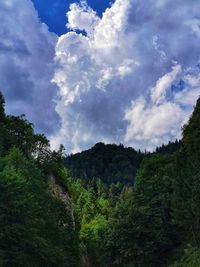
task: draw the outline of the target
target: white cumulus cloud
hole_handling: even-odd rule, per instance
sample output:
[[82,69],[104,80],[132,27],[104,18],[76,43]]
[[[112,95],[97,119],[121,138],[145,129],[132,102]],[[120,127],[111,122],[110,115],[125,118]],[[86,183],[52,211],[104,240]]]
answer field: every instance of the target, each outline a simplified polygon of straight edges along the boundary
[[[53,136],[52,141],[55,146],[61,142],[68,143],[71,151],[75,152],[81,148],[81,143],[90,144],[94,142],[94,139],[109,140],[104,134],[105,127],[110,127],[104,116],[108,118],[112,116],[109,111],[104,115],[106,102],[109,101],[108,96],[109,92],[107,92],[109,85],[115,83],[119,90],[119,83],[123,84],[124,77],[131,75],[135,67],[138,63],[130,54],[129,49],[133,41],[130,35],[129,42],[126,42],[126,37],[124,29],[126,27],[128,14],[128,1],[115,1],[112,7],[107,9],[101,19],[85,4],[72,4],[70,10],[67,14],[68,20],[68,25],[73,29],[86,30],[89,34],[86,36],[80,33],[73,32],[69,32],[59,38],[56,48],[56,60],[58,67],[55,73],[53,81],[59,86],[61,99],[57,105],[57,111],[62,119],[62,127],[57,136]],[[73,111],[80,108],[83,112],[75,112]],[[114,94],[113,93],[111,88],[110,94]],[[99,132],[96,131],[98,126]]]
[[[181,128],[187,121],[197,100],[200,95],[200,80],[198,80],[199,74],[195,74],[195,70],[192,71],[193,75],[185,73],[182,74],[182,80],[183,88],[179,88],[178,85],[173,88],[179,89],[176,91],[172,91],[172,85],[175,84],[178,78],[177,75],[181,73],[181,65],[172,66],[172,71],[166,74],[157,81],[155,86],[150,91],[150,97],[142,97],[132,103],[131,107],[126,110],[125,116],[125,120],[128,121],[128,125],[125,137],[125,142],[132,145],[137,148],[145,148],[152,151],[158,146],[162,144],[166,144],[170,141],[174,141],[177,139],[181,138]],[[167,92],[168,90],[170,94],[168,96]]]
[[56,66],[53,81],[59,88],[59,98],[56,109],[61,118],[61,130],[51,138],[53,146],[58,146],[60,142],[66,145],[67,151],[74,152],[87,148],[99,141],[121,143],[143,149],[153,149],[157,146],[180,137],[181,133],[181,127],[189,117],[199,93],[199,70],[198,66],[200,53],[198,25],[199,25],[198,14],[200,3],[194,0],[189,1],[185,0],[178,1],[168,0],[163,1],[157,0],[116,0],[111,7],[106,9],[101,18],[88,5],[85,1],[72,4],[67,15],[67,26],[72,30],[59,38],[56,47],[56,54],[55,58]]
[[66,33],[58,38],[56,34],[50,33],[47,26],[39,20],[37,12],[30,0],[1,0],[0,5],[1,26],[0,31],[0,89],[5,95],[7,102],[7,112],[14,114],[25,113],[29,120],[33,122],[38,130],[43,131],[50,136],[54,147],[58,147],[60,143],[64,144],[68,152],[74,152],[87,148],[100,141],[108,143],[123,143],[142,149],[148,149],[152,150],[157,146],[180,137],[181,133],[181,127],[189,118],[200,92],[200,43],[199,18],[200,2],[195,0],[142,0],[116,0],[110,7],[106,9],[101,18],[97,14],[85,1],[71,4],[67,13],[67,24]]
[[[56,48],[56,62],[57,66],[53,80],[59,88],[60,99],[57,103],[56,109],[62,120],[62,126],[57,135],[52,137],[52,143],[56,146],[61,142],[66,144],[69,151],[75,152],[88,147],[99,141],[110,142],[124,142],[128,145],[133,145],[137,148],[153,149],[157,145],[162,144],[179,137],[181,127],[191,112],[198,93],[198,81],[197,74],[188,71],[198,64],[198,57],[200,50],[197,29],[198,22],[196,18],[198,8],[200,8],[200,4],[195,1],[177,1],[167,0],[162,2],[158,1],[116,0],[111,7],[106,9],[101,18],[83,0],[80,4],[74,3],[67,14],[69,28],[73,30],[59,38]],[[183,78],[185,87],[177,91],[172,91],[173,85],[178,83]]]
[[80,4],[78,4],[74,3],[70,5],[70,10],[71,11],[67,12],[68,20],[67,27],[73,30],[83,30],[87,32],[88,34],[92,33],[92,32],[99,21],[99,19],[94,10],[93,10],[88,6],[86,1],[81,1]]

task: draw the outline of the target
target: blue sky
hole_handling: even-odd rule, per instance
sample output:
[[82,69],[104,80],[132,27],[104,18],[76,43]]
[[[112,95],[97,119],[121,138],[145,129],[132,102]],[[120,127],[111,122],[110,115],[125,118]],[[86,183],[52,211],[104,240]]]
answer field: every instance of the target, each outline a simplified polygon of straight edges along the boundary
[[[60,35],[66,32],[66,13],[69,9],[69,5],[74,2],[76,1],[60,0],[32,0],[35,6],[42,21],[46,23],[49,27],[50,31],[52,31],[59,35]],[[101,16],[105,9],[110,6],[110,4],[111,0],[89,0],[88,3],[98,14],[100,16]]]
[[[77,2],[71,5],[69,1],[59,0],[0,0],[0,9],[1,26],[0,35],[0,87],[6,99],[6,112],[16,115],[26,114],[28,120],[34,124],[36,131],[46,134],[51,141],[52,147],[57,148],[62,142],[66,147],[67,153],[76,152],[90,147],[98,142],[113,143],[119,143],[139,149],[153,150],[157,146],[167,143],[181,137],[181,128],[187,121],[200,94],[200,1],[194,0],[115,0],[111,6],[108,1],[98,0]],[[68,29],[64,28],[68,21]]]

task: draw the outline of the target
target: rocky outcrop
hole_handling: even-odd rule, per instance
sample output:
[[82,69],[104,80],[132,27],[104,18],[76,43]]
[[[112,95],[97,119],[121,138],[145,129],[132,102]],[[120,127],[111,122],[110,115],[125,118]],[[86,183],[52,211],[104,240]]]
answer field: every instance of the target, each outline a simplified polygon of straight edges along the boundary
[[52,174],[51,174],[48,181],[50,190],[53,196],[61,200],[62,200],[65,205],[67,211],[71,213],[71,216],[73,224],[73,228],[75,229],[75,222],[73,210],[72,203],[71,199],[68,192],[67,191],[58,181],[56,177]]

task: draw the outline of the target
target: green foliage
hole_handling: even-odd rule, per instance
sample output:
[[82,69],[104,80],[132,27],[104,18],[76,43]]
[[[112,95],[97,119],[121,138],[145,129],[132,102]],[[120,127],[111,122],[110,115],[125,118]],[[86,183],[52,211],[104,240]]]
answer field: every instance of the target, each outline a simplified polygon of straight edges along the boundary
[[87,259],[86,264],[90,264],[93,266],[101,266],[105,262],[104,258],[104,254],[106,238],[106,232],[108,220],[109,215],[111,211],[111,205],[110,200],[107,194],[107,188],[100,180],[94,181],[93,180],[92,184],[85,185],[82,180],[76,180],[68,178],[67,185],[74,202],[74,214],[76,218],[77,228],[79,224],[79,229],[81,245],[82,250],[83,258]]
[[26,159],[18,148],[14,148],[9,152],[7,156],[1,159],[0,164],[0,215],[0,245],[1,257],[3,262],[3,266],[26,266],[27,262],[30,266],[77,266],[72,261],[70,265],[66,265],[66,260],[73,259],[73,252],[69,243],[74,244],[75,235],[72,231],[72,223],[66,215],[66,211],[63,202],[53,199],[47,190],[47,186],[41,173],[34,162]]
[[186,254],[183,258],[172,265],[168,266],[171,267],[196,267],[200,266],[200,250],[193,249],[186,253]]
[[156,155],[144,161],[136,178],[135,188],[133,192],[126,194],[117,207],[110,221],[108,246],[112,256],[111,259],[116,258],[116,262],[111,266],[157,266],[162,260],[163,256],[171,250],[176,244],[176,238],[174,226],[172,225],[171,211],[172,183],[171,174],[173,170],[173,158],[168,156]]
[[0,94],[0,110],[1,114],[0,123],[0,206],[0,266],[5,267],[28,266],[66,266],[75,267],[79,266],[79,246],[78,233],[74,229],[74,223],[70,212],[66,208],[62,201],[52,196],[49,189],[48,182],[48,177],[53,170],[49,167],[52,164],[56,170],[61,168],[60,159],[60,151],[56,152],[50,152],[49,143],[45,136],[35,134],[32,125],[28,122],[24,116],[15,117],[13,116],[6,116],[4,113],[4,99]]
[[177,140],[174,142],[168,141],[170,142],[166,145],[162,145],[161,147],[157,147],[156,149],[156,153],[165,154],[172,154],[179,150],[180,149],[182,145],[182,141],[180,139],[179,141]]
[[193,114],[188,123],[183,129],[183,146],[179,153],[177,154],[176,159],[176,171],[174,185],[175,192],[174,195],[174,219],[180,228],[180,232],[183,233],[187,232],[187,235],[182,234],[184,240],[188,238],[188,236],[192,236],[191,240],[193,244],[199,247],[200,245],[200,98],[193,113]]
[[[145,154],[138,152],[131,148],[125,148],[121,145],[105,145],[99,142],[91,149],[78,154],[66,157],[63,145],[58,151],[50,151],[49,142],[44,135],[34,134],[33,125],[26,120],[25,116],[6,116],[4,109],[4,98],[0,93],[0,267],[25,266],[31,267],[40,266],[76,267],[80,266],[103,267],[182,267],[200,266],[200,254],[199,250],[200,242],[200,99],[188,123],[183,129],[183,140],[157,148],[156,152]],[[57,195],[52,192],[49,177],[54,177],[56,185],[62,190]],[[68,208],[59,194],[65,195],[67,191],[72,200]],[[70,168],[65,170],[64,164]]]
[[86,151],[73,155],[66,157],[65,162],[66,167],[71,171],[71,175],[75,178],[81,178],[86,180],[94,178],[101,178],[102,181],[107,184],[121,182],[124,184],[134,184],[134,178],[141,162],[144,157],[144,154],[136,151],[132,148],[126,148],[122,145],[106,145],[102,143],[97,143],[94,147]]
[[1,92],[0,93],[0,122],[2,122],[4,120],[5,116],[5,101],[3,96]]

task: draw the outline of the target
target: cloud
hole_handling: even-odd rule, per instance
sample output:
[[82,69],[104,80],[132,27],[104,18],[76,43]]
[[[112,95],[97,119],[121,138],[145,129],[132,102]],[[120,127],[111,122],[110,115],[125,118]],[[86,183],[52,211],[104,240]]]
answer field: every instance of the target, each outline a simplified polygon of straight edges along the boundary
[[[176,65],[172,67],[172,71],[168,73],[163,76],[156,82],[156,86],[150,90],[150,97],[145,99],[144,97],[141,98],[132,103],[132,106],[126,110],[125,116],[125,120],[129,122],[126,132],[125,138],[125,142],[130,143],[138,148],[145,148],[152,151],[157,146],[163,143],[166,143],[170,140],[174,140],[181,137],[180,134],[180,130],[181,126],[185,123],[187,113],[182,109],[180,105],[173,101],[179,93],[175,93],[174,95],[167,95],[168,92],[172,94],[171,89],[172,85],[176,80],[178,75],[181,71],[181,65]],[[186,92],[183,93],[185,94],[181,93],[183,99],[185,99]]]
[[[125,34],[122,30],[126,22],[128,7],[127,3],[123,1],[117,1],[112,7],[112,9],[107,9],[103,15],[102,21],[96,16],[94,32],[86,36],[81,33],[69,32],[59,38],[56,48],[56,56],[57,68],[53,80],[60,89],[60,100],[57,105],[57,111],[60,115],[62,119],[62,128],[58,134],[52,138],[54,145],[58,145],[60,142],[67,143],[68,149],[74,152],[82,148],[81,143],[87,147],[97,140],[110,141],[113,136],[121,136],[121,128],[124,123],[121,118],[124,111],[120,104],[120,99],[115,94],[116,90],[123,98],[123,90],[118,84],[125,86],[123,82],[125,76],[130,76],[134,68],[138,63],[130,56],[129,51],[130,43],[125,43]],[[68,14],[68,19],[77,10],[85,13],[85,6],[74,4]],[[106,91],[110,85],[110,92]],[[106,117],[103,113],[106,112]],[[122,114],[117,118],[120,113]]]
[[97,16],[96,12],[93,10],[88,6],[86,1],[82,1],[81,0],[80,5],[78,5],[74,3],[70,5],[70,10],[71,11],[67,12],[68,20],[68,22],[66,26],[70,29],[75,30],[80,30],[84,31],[88,34],[92,33],[95,27],[99,21],[99,19]]
[[54,65],[55,45],[57,41],[57,36],[49,32],[47,26],[40,22],[36,11],[31,1],[29,0],[20,1],[16,0],[2,0],[0,3],[0,15],[1,19],[0,38],[0,89],[4,94],[6,98],[6,104],[7,112],[13,114],[26,114],[29,120],[35,124],[37,130],[52,135],[59,126],[59,117],[55,110],[55,101],[53,100],[56,96],[57,90],[56,86],[51,83],[54,70]]
[[199,69],[195,67],[199,62],[200,48],[199,44],[200,38],[198,30],[198,12],[200,4],[196,1],[149,0],[145,1],[133,0],[116,0],[111,7],[106,9],[101,18],[84,2],[72,4],[67,14],[68,26],[73,30],[59,38],[56,47],[56,68],[53,81],[59,88],[59,98],[56,109],[61,118],[61,128],[57,135],[52,136],[52,142],[55,147],[60,143],[65,143],[68,151],[75,152],[88,147],[99,141],[120,143],[121,142],[142,149],[152,149],[157,146],[181,136],[181,127],[188,118],[192,110],[199,93]]
[[180,137],[180,126],[185,119],[185,114],[181,108],[175,104],[170,102],[167,102],[160,105],[155,105],[148,107],[147,103],[144,100],[138,101],[134,103],[130,110],[127,111],[125,118],[129,123],[126,134],[125,138],[125,142],[130,143],[134,146],[138,148],[145,148],[152,151],[155,147],[168,142],[169,140],[173,140]]
[[116,0],[110,7],[106,9],[101,18],[88,5],[86,1],[71,4],[70,9],[67,13],[67,26],[71,30],[59,38],[54,34],[49,32],[47,26],[40,21],[31,1],[1,0],[0,5],[1,26],[0,31],[0,88],[5,95],[7,102],[7,111],[12,114],[18,114],[25,113],[30,121],[34,123],[37,130],[45,132],[49,136],[54,147],[58,147],[60,143],[64,144],[68,152],[76,152],[89,147],[97,142],[102,141],[108,143],[124,143],[142,149],[153,149],[158,145],[165,143],[181,136],[181,127],[189,117],[200,93],[200,71],[199,64],[200,48],[199,15],[200,3],[195,0],[179,0],[175,1],[169,0]]
[[[200,95],[200,76],[199,67],[189,69],[182,73],[181,72],[181,65],[176,65],[172,67],[172,71],[166,74],[156,82],[156,86],[151,89],[149,98],[141,98],[132,103],[132,106],[126,110],[125,116],[125,120],[128,121],[128,125],[125,137],[125,142],[129,143],[138,148],[145,148],[151,151],[155,149],[155,147],[161,145],[162,143],[166,144],[169,140],[174,141],[179,138],[181,138],[181,128],[187,121],[197,100]],[[182,74],[181,81],[177,83],[178,79],[178,74]]]
[[162,77],[156,82],[156,86],[152,88],[151,93],[151,99],[154,103],[158,104],[163,102],[166,98],[167,91],[170,87],[176,78],[177,76],[181,71],[181,66],[179,65],[177,65],[173,67],[172,71],[166,74]]

